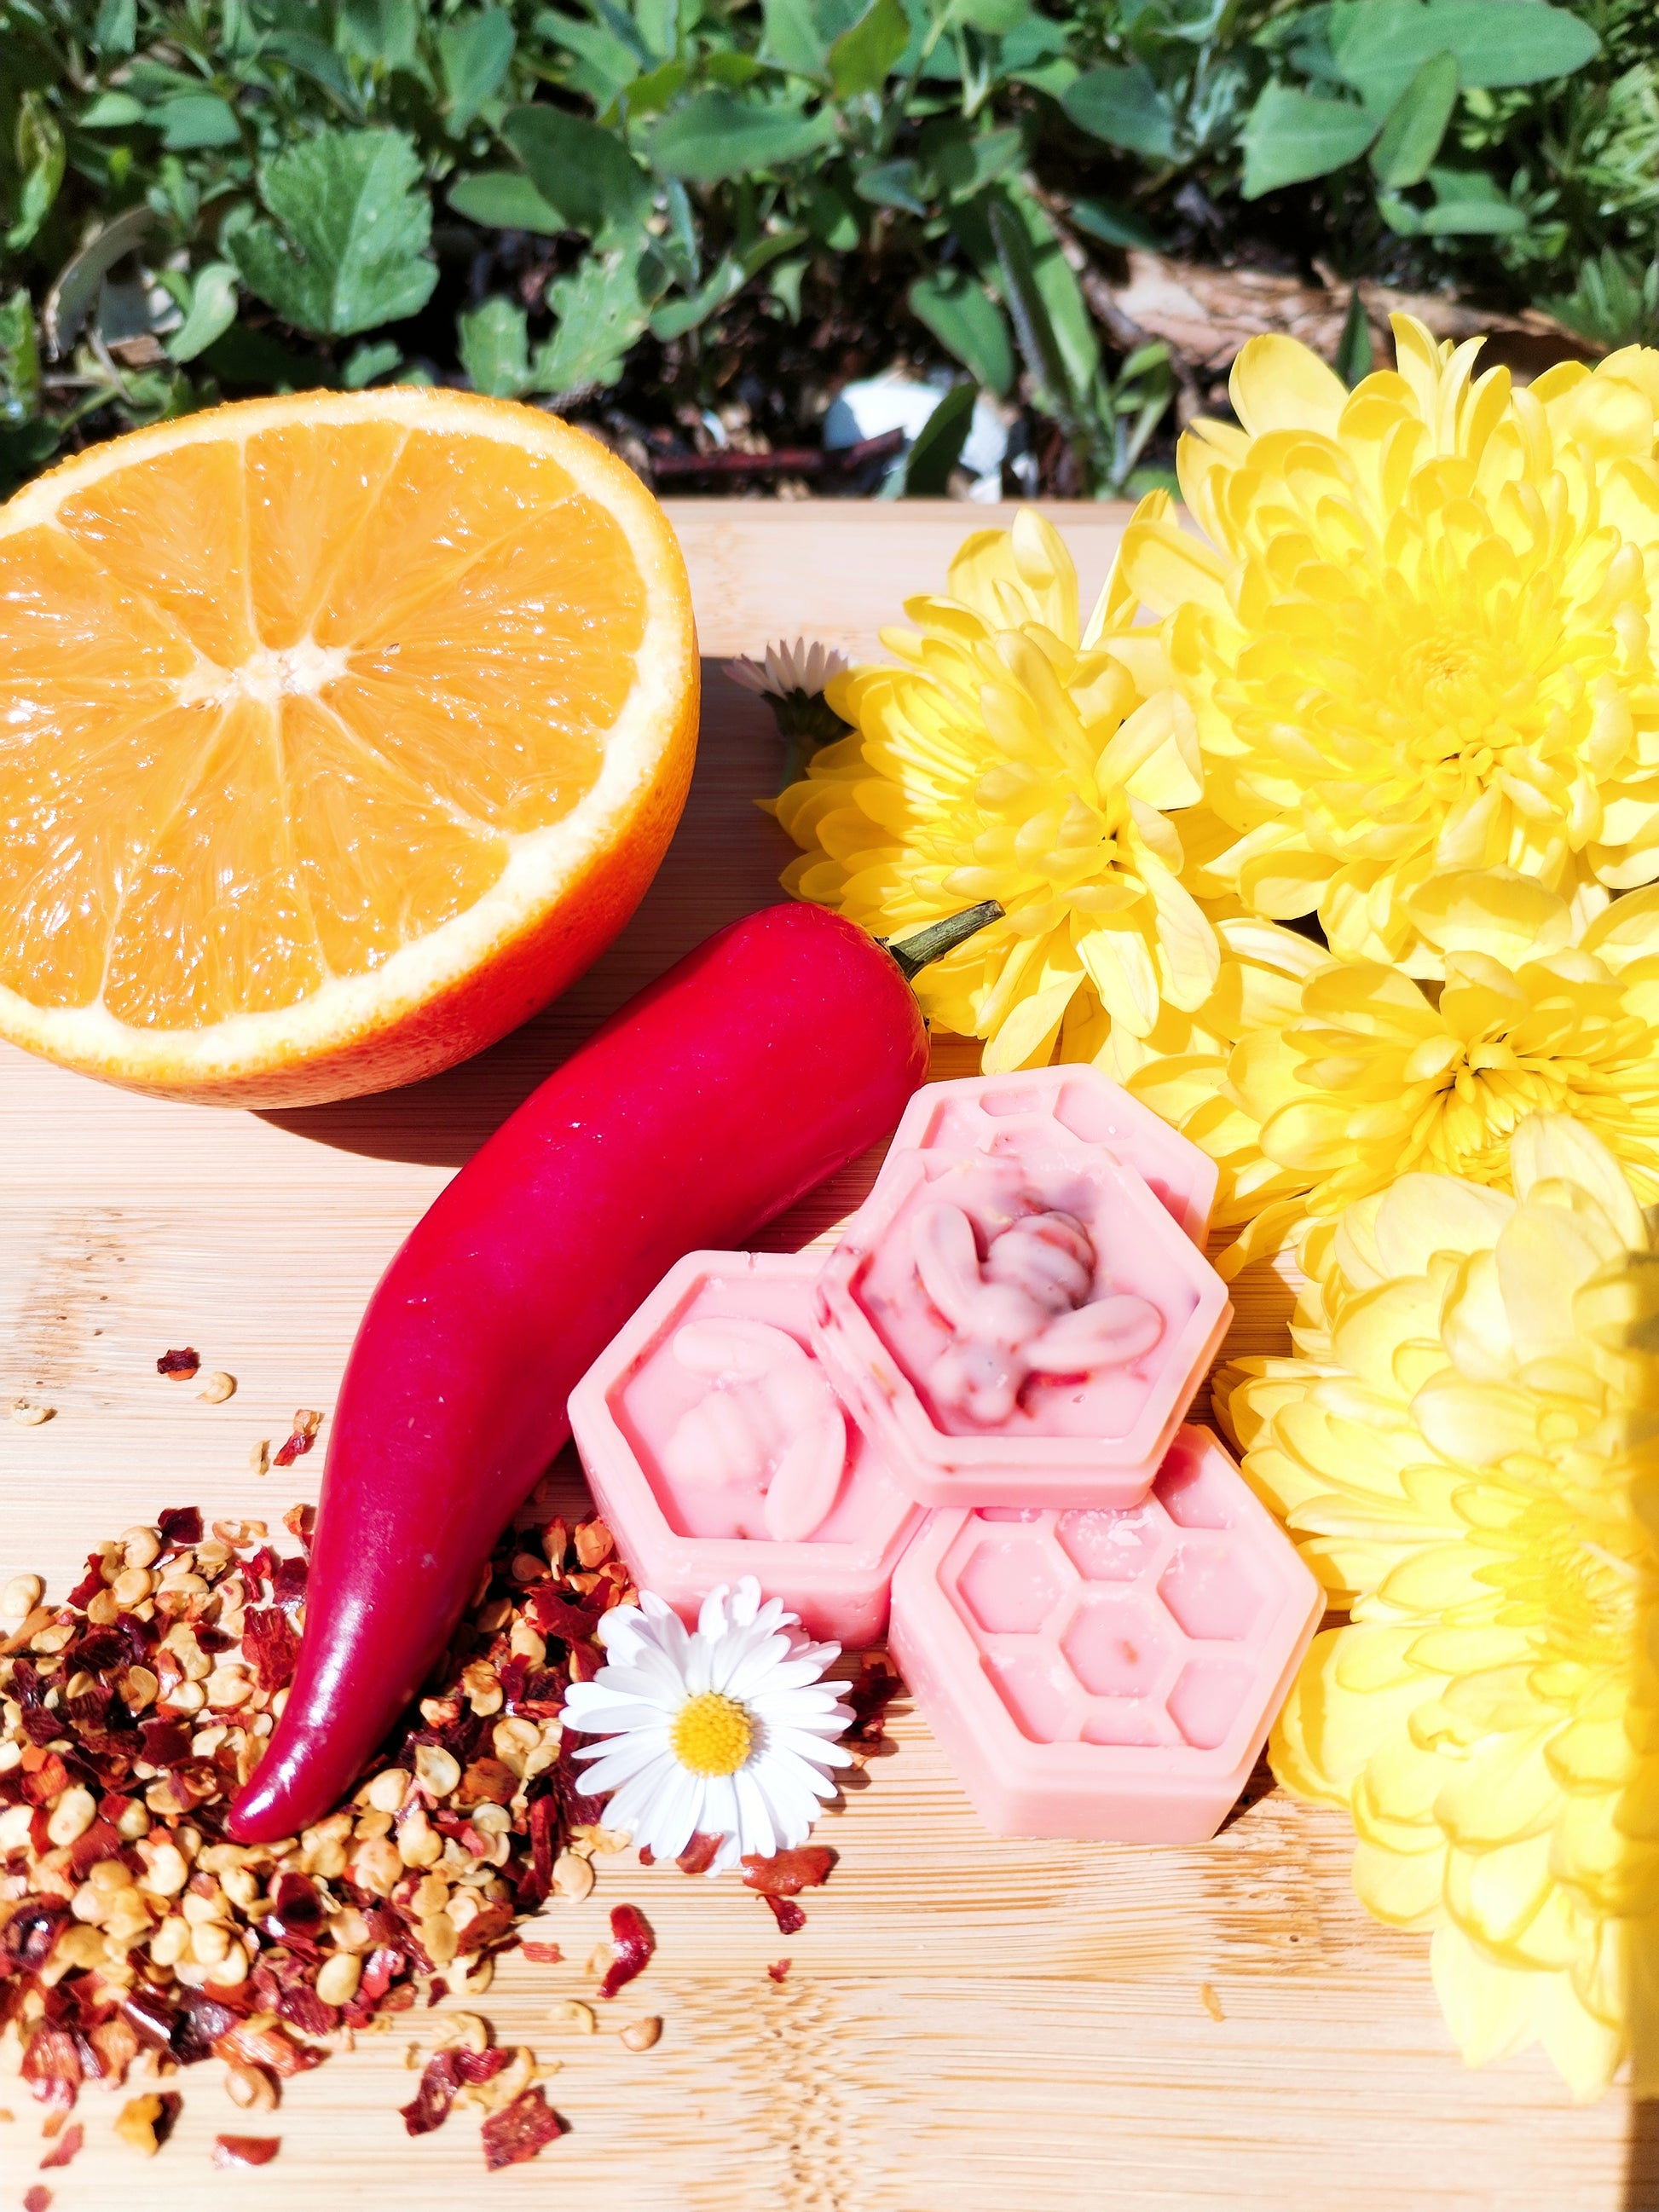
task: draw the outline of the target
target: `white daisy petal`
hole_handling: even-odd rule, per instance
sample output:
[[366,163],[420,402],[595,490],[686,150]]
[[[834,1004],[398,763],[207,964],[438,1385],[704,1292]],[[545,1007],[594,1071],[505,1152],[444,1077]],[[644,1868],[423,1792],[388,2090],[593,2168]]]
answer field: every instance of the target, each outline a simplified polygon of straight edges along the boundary
[[743,1855],[770,1856],[779,1846],[769,1800],[750,1769],[741,1769],[732,1778],[739,1810],[739,1830]]
[[623,1784],[610,1798],[606,1810],[606,1822],[638,1836],[651,1820],[664,1792],[680,1771],[670,1754],[665,1753],[659,1760],[653,1762]]
[[672,1776],[658,1801],[650,1841],[654,1856],[669,1861],[678,1856],[702,1824],[707,1787],[704,1778],[696,1776],[677,1764]]
[[[609,1796],[605,1819],[663,1859],[678,1856],[695,1832],[720,1837],[712,1872],[805,1840],[823,1802],[838,1795],[835,1771],[851,1763],[851,1753],[836,1740],[853,1717],[836,1686],[820,1678],[840,1655],[836,1645],[811,1642],[781,1600],[764,1598],[755,1577],[708,1592],[692,1632],[659,1597],[642,1592],[637,1606],[615,1608],[599,1624],[606,1661],[592,1680],[569,1686],[562,1717],[573,1730],[596,1739],[575,1748],[588,1794]],[[731,1774],[707,1773],[685,1763],[676,1747],[676,1722],[688,1702],[708,1692],[732,1701],[748,1717],[751,1735],[746,1759]]]
[[654,1735],[641,1732],[586,1747],[575,1756],[593,1761],[584,1772],[582,1785],[584,1795],[597,1795],[611,1790],[657,1760],[672,1757],[668,1735],[664,1731]]

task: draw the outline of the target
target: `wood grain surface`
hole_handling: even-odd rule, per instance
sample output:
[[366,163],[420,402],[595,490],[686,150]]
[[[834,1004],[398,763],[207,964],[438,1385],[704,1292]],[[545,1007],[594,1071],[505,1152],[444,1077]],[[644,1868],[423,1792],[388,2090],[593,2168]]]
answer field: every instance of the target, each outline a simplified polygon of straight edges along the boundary
[[[585,1960],[616,1902],[638,1903],[659,1932],[657,1959],[617,2011],[664,2014],[663,2040],[644,2056],[548,2026],[549,2004],[586,1987],[581,1968],[504,1961],[484,2005],[500,2034],[565,2062],[549,2092],[571,2131],[533,2165],[486,2178],[472,2120],[410,2142],[398,2119],[415,2015],[286,2087],[279,2160],[258,2173],[215,2172],[210,2139],[240,2124],[210,2063],[179,2077],[185,2108],[172,2143],[148,2166],[112,2137],[113,2100],[85,2093],[86,2147],[71,2168],[40,2177],[34,2109],[21,2083],[0,2082],[0,2209],[42,2179],[58,2212],[295,2206],[386,2212],[531,2203],[652,2212],[1194,2212],[1218,2206],[1286,2212],[1645,2212],[1659,2204],[1659,2130],[1620,2094],[1577,2110],[1536,2053],[1475,2075],[1461,2067],[1437,2016],[1423,1941],[1373,1926],[1351,1896],[1345,1824],[1258,1782],[1218,1838],[1198,1850],[996,1842],[983,1833],[920,1720],[901,1704],[891,1747],[820,1830],[842,1862],[787,1944],[758,1901],[737,1887],[605,1859],[592,1899],[548,1912],[568,1959]],[[248,1469],[249,1446],[283,1436],[296,1407],[329,1407],[363,1300],[402,1236],[453,1169],[600,1018],[714,927],[773,897],[786,842],[751,801],[775,784],[778,754],[765,709],[708,666],[701,760],[687,817],[659,878],[625,935],[560,1004],[471,1064],[399,1095],[264,1116],[136,1100],[0,1048],[0,1405],[21,1395],[57,1409],[39,1428],[0,1420],[0,1577],[33,1567],[61,1594],[90,1543],[175,1503],[270,1517],[316,1489],[322,1454],[260,1480]],[[690,557],[705,650],[723,655],[799,629],[867,651],[906,593],[937,587],[958,536],[998,518],[958,507],[685,503],[672,509]],[[769,1232],[775,1249],[825,1237],[868,1184],[866,1160]],[[240,1381],[234,1398],[210,1407],[155,1373],[159,1352],[187,1343]],[[1282,1325],[1287,1293],[1261,1270],[1242,1285],[1235,1347],[1265,1348]],[[1121,511],[1060,512],[1091,591],[1104,574]],[[940,1039],[935,1073],[970,1073],[975,1048]],[[793,1963],[781,1986],[764,1970],[783,1952]]]

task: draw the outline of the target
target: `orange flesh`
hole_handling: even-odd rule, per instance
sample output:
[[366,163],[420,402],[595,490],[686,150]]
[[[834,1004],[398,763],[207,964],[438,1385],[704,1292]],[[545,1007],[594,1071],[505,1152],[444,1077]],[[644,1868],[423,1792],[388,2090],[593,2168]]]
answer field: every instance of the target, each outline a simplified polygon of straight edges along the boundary
[[514,839],[549,827],[574,807],[597,779],[605,738],[632,688],[646,617],[645,591],[621,529],[552,459],[495,440],[370,423],[289,427],[181,447],[113,472],[63,501],[56,521],[0,539],[0,981],[42,1009],[103,1005],[117,1019],[144,1030],[192,1030],[300,1002],[332,978],[362,975],[473,904],[502,874]]

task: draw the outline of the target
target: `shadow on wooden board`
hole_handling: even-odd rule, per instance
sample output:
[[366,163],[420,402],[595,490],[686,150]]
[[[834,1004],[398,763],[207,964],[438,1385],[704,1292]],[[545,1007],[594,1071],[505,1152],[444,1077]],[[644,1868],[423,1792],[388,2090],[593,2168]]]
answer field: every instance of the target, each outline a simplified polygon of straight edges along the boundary
[[1623,2212],[1659,2212],[1659,2101],[1638,2101],[1631,2107],[1631,2124],[1627,2147]]
[[636,914],[613,945],[563,995],[494,1047],[435,1078],[396,1091],[313,1108],[274,1110],[262,1117],[297,1134],[349,1152],[428,1164],[460,1166],[515,1107],[611,1012],[716,928],[782,897],[777,877],[795,848],[755,802],[777,790],[783,751],[764,702],[728,682],[717,661],[705,660],[700,750],[686,810],[665,861]]

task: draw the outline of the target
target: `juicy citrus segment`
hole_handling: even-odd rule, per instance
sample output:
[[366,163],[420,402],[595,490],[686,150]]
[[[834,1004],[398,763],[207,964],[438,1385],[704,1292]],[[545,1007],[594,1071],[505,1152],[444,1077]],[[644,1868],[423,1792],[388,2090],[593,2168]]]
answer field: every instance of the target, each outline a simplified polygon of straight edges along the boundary
[[355,559],[358,534],[379,506],[388,477],[409,438],[400,423],[374,421],[344,425],[298,424],[252,436],[245,447],[246,491],[253,616],[263,644],[279,651],[310,634],[321,601],[342,565]]
[[291,696],[282,703],[283,758],[291,781],[286,795],[301,887],[325,969],[335,975],[357,975],[375,968],[404,943],[432,933],[476,902],[498,880],[508,860],[507,840],[452,800],[441,774],[416,774],[417,750],[399,731],[398,759],[366,742],[321,701]]
[[0,540],[0,680],[6,706],[30,700],[33,679],[119,685],[187,674],[195,657],[177,628],[57,529],[36,527]]
[[198,653],[226,669],[245,661],[257,646],[248,591],[246,521],[240,451],[231,441],[220,441],[183,450],[164,472],[139,465],[113,471],[82,494],[66,498],[58,510],[58,526],[88,555],[155,610]]
[[[97,999],[124,883],[153,843],[169,804],[174,763],[197,751],[204,738],[200,714],[150,696],[143,705],[79,697],[41,685],[31,698],[6,702],[7,738],[0,750],[0,816],[8,833],[0,841],[0,984],[46,1008],[84,1006]],[[43,785],[34,746],[43,738],[54,762],[52,775]],[[68,793],[76,794],[72,813],[64,804]]]
[[683,568],[661,514],[635,477],[580,434],[532,410],[453,395],[404,391],[246,403],[96,447],[26,489],[0,516],[0,1034],[115,1079],[206,1097],[336,1097],[442,1066],[509,1026],[585,964],[632,908],[678,815],[695,738],[696,648]]
[[336,573],[313,629],[319,643],[366,646],[394,641],[403,615],[444,589],[487,549],[527,525],[549,523],[574,488],[567,471],[548,456],[514,451],[493,456],[489,477],[481,479],[472,458],[453,440],[416,430],[409,435],[356,534],[350,560]]

